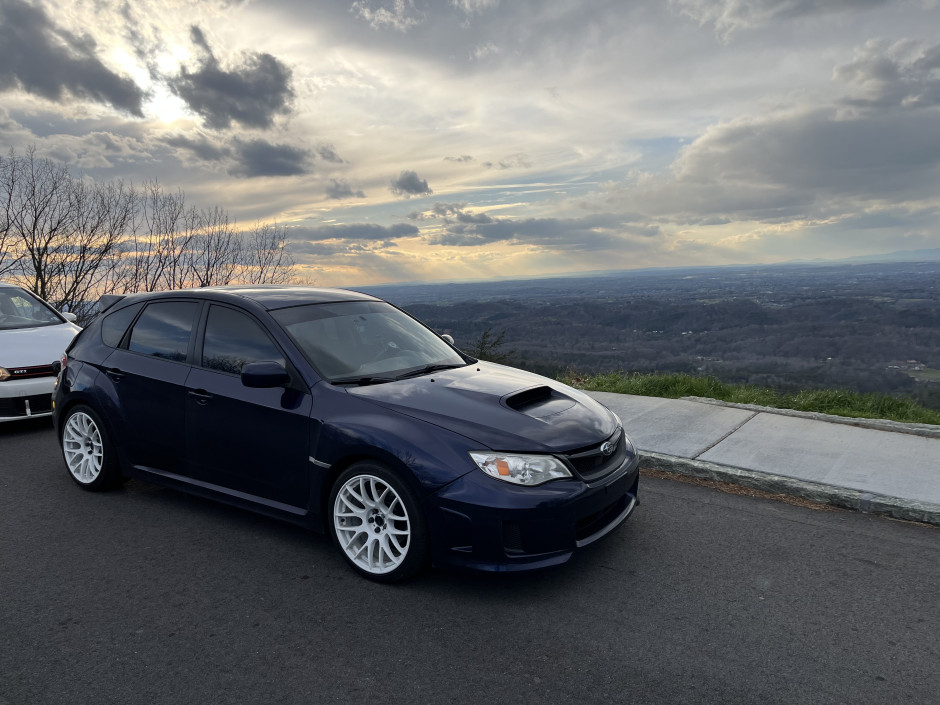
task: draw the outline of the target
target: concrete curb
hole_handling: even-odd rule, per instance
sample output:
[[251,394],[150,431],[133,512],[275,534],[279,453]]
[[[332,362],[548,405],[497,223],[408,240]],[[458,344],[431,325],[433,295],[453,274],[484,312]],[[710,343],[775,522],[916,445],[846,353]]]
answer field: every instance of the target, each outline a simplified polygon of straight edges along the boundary
[[685,401],[699,402],[719,406],[744,409],[762,413],[768,413],[852,426],[940,439],[940,426],[930,424],[906,423],[882,419],[853,418],[827,414],[819,412],[809,412],[730,402],[708,398],[690,396],[680,398]]
[[771,493],[797,496],[808,500],[854,510],[940,526],[940,505],[876,494],[776,475],[675,456],[640,450],[641,466],[696,477],[741,485]]

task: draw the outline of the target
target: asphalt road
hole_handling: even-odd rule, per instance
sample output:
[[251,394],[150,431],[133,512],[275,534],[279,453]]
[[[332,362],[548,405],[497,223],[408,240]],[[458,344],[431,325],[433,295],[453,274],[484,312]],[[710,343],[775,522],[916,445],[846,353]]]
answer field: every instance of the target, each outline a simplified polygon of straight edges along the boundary
[[940,696],[940,530],[847,512],[822,512],[661,480],[641,479],[642,505],[626,525],[561,568],[526,576],[491,576],[433,571],[403,586],[381,587],[354,576],[325,538],[272,520],[134,481],[122,490],[100,496],[82,491],[68,479],[48,422],[0,425],[0,705],[182,703],[680,703],[932,703]]

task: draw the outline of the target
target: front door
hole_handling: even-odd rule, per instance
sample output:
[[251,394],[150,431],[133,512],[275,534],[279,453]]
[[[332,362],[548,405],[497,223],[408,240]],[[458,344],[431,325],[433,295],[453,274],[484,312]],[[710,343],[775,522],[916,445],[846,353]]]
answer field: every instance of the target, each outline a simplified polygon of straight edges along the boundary
[[274,360],[287,366],[285,357],[258,321],[244,312],[222,305],[213,304],[209,307],[202,343],[195,357],[196,363],[186,384],[186,443],[192,477],[219,490],[264,501],[272,506],[287,505],[281,509],[306,508],[309,494],[309,447],[311,396],[295,373],[289,386],[267,389],[248,388],[241,383],[240,372],[243,364],[263,360]]

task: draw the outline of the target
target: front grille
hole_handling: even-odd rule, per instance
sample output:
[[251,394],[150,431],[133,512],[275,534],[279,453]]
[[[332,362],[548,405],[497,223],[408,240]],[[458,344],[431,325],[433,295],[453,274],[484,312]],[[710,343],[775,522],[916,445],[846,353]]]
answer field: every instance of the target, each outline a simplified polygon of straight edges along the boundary
[[10,380],[56,376],[59,369],[59,363],[52,363],[47,365],[43,365],[26,367],[8,368],[10,375]]
[[[6,398],[0,398],[0,417],[18,417],[52,412],[52,394],[42,394],[24,397]],[[27,403],[28,401],[29,413],[27,415]]]
[[[619,467],[624,462],[627,452],[627,446],[622,428],[617,430],[614,434],[603,443],[568,453],[564,456],[583,480],[589,482],[601,479]],[[614,444],[615,448],[612,454],[606,456],[601,450],[606,443]]]

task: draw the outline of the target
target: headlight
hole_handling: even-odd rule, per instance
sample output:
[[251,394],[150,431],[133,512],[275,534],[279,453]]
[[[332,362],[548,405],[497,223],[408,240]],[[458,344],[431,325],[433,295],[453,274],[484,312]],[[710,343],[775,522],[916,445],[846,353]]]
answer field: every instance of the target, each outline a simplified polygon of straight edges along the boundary
[[11,375],[7,369],[0,367],[0,382],[2,382],[10,378]]
[[469,452],[470,456],[480,469],[492,477],[515,484],[530,486],[538,485],[554,479],[572,477],[571,473],[561,461],[551,455],[529,455],[507,454],[488,452]]

